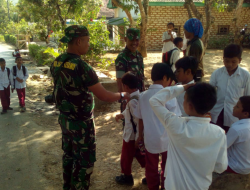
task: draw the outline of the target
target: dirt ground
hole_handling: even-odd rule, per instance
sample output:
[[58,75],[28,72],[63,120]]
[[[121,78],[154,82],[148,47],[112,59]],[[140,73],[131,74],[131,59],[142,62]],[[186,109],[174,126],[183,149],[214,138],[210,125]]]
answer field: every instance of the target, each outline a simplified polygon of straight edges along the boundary
[[[95,110],[96,137],[97,149],[97,161],[95,164],[94,172],[91,178],[91,185],[90,189],[96,190],[100,189],[117,190],[126,190],[130,189],[139,190],[144,190],[148,189],[145,185],[141,184],[141,180],[144,176],[145,170],[140,168],[138,163],[134,159],[133,166],[133,174],[135,181],[135,185],[132,187],[120,186],[115,183],[114,178],[116,175],[120,175],[120,158],[122,143],[122,127],[121,123],[116,123],[114,118],[119,112],[119,103],[112,103]],[[51,183],[53,190],[57,190],[62,189],[62,158],[60,127],[58,124],[57,119],[59,112],[56,110],[54,105],[49,105],[44,102],[44,96],[52,92],[51,78],[47,78],[42,72],[33,72],[28,80],[27,95],[27,111],[34,113],[34,121],[45,128],[49,131],[58,131],[58,135],[47,141],[43,151],[40,152],[45,157],[41,172]],[[225,176],[214,183],[210,189],[211,190],[237,190],[250,189],[250,180],[249,176],[234,175],[230,174]],[[208,81],[212,72],[223,65],[222,60],[222,50],[207,50],[205,57],[204,63],[206,75],[204,80]],[[161,61],[161,52],[149,52],[148,57],[144,59],[145,67],[145,76],[150,84],[150,72],[153,64]],[[249,71],[250,71],[250,50],[245,50],[243,54],[243,59],[241,66]],[[110,77],[115,79],[115,69],[113,64],[106,70],[98,68],[94,68],[102,71]],[[35,65],[26,63],[28,69],[35,69]],[[118,54],[107,54],[106,57],[116,57]]]

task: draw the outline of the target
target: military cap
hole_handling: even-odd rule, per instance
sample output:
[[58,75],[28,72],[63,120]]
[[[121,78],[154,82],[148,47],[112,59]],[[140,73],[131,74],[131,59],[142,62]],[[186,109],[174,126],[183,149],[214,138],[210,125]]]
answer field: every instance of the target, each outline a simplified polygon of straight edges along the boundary
[[126,32],[126,36],[129,40],[133,40],[135,38],[136,39],[140,39],[140,30],[135,28],[129,28],[129,30],[128,28]]
[[67,43],[69,42],[74,38],[75,38],[83,36],[89,36],[89,33],[87,27],[79,25],[72,25],[68,27],[63,31],[65,32],[65,36],[59,40],[63,43]]

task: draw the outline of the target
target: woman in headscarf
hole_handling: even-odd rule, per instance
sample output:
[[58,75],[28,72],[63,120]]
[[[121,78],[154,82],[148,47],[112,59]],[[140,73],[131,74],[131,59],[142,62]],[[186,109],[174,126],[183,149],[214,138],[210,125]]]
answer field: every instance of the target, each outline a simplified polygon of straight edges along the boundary
[[204,76],[203,63],[204,50],[204,46],[202,41],[201,39],[203,35],[203,28],[202,24],[199,20],[195,18],[192,18],[185,22],[184,29],[185,37],[187,38],[188,42],[186,52],[184,56],[191,56],[196,57],[197,60],[199,64],[198,67],[197,72],[195,77],[195,81],[197,82],[202,81],[202,77]]

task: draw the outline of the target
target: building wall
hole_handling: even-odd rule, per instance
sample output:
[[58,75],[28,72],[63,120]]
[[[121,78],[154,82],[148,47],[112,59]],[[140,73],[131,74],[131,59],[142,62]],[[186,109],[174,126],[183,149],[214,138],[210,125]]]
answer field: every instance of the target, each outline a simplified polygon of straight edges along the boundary
[[[162,41],[162,35],[167,29],[167,23],[174,22],[175,25],[180,27],[180,35],[182,38],[184,33],[183,28],[185,21],[188,20],[188,16],[187,11],[184,7],[180,6],[150,6],[149,9],[148,36],[147,34],[147,50],[161,50],[163,44]],[[218,35],[218,25],[230,25],[229,32],[233,32],[232,22],[233,16],[233,12],[219,12],[213,8],[212,13],[215,19],[214,23],[211,27],[210,34],[210,39],[221,38],[226,36],[224,35]],[[239,30],[244,27],[245,24],[249,24],[247,25],[250,26],[250,7],[244,7],[241,15],[240,22],[240,26]],[[200,12],[205,16],[204,7],[197,7]],[[205,21],[205,17],[202,19]],[[205,30],[205,25],[204,28]]]

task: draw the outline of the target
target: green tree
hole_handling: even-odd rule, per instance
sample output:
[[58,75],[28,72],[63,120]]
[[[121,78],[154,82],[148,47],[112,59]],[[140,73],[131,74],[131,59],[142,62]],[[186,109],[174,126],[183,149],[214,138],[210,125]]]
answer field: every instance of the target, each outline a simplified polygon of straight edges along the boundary
[[[136,27],[136,26],[140,28],[140,33],[141,37],[140,42],[138,49],[140,53],[141,53],[143,57],[147,57],[146,40],[147,31],[148,21],[148,14],[149,0],[112,0],[112,3],[116,6],[122,9],[126,14],[130,23],[130,27]],[[131,10],[135,10],[135,13],[139,13],[140,12],[141,19],[140,20],[141,22],[137,25],[130,12]]]
[[243,2],[243,0],[204,0],[205,6],[205,12],[206,20],[203,19],[204,15],[199,12],[193,1],[194,0],[185,0],[184,6],[187,10],[188,12],[189,18],[195,17],[201,21],[206,27],[204,29],[203,41],[205,49],[207,48],[210,33],[210,29],[215,20],[211,12],[213,7],[214,7],[220,12],[228,11],[232,11],[235,10],[237,4],[237,7],[233,21],[234,21],[234,34],[236,38],[238,28],[237,27],[238,21],[240,17],[241,10]]

